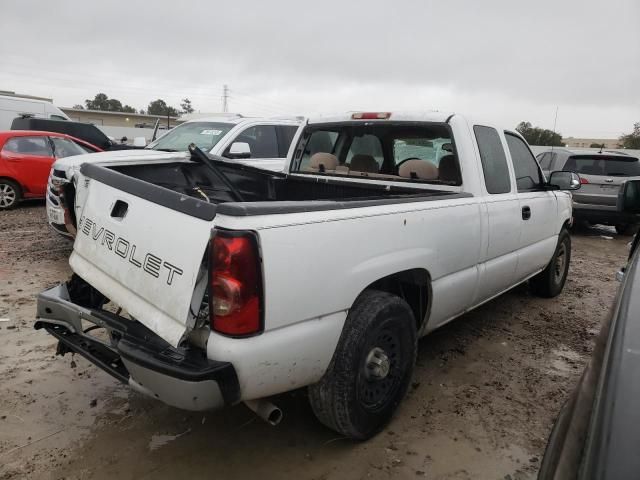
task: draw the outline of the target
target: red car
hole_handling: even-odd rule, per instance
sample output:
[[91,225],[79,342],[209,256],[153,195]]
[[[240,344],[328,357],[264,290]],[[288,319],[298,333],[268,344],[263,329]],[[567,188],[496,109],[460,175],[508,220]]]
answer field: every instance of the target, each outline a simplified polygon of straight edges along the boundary
[[11,209],[23,198],[45,198],[48,178],[52,164],[59,158],[102,151],[102,149],[76,138],[63,134],[51,132],[14,130],[0,132],[0,210]]

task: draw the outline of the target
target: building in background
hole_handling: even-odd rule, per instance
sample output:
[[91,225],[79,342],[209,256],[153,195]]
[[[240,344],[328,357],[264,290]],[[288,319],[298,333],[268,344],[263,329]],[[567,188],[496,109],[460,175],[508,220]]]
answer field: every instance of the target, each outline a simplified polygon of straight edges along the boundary
[[604,144],[604,148],[613,149],[619,148],[619,139],[600,139],[580,138],[568,137],[561,140],[568,148],[589,148],[596,143],[599,147]]
[[160,124],[163,129],[172,128],[178,124],[177,117],[171,117],[133,113],[115,112],[109,111],[78,109],[61,107],[61,110],[68,115],[71,120],[79,122],[93,124],[99,127],[124,127],[147,128],[153,128],[157,120],[160,120]]

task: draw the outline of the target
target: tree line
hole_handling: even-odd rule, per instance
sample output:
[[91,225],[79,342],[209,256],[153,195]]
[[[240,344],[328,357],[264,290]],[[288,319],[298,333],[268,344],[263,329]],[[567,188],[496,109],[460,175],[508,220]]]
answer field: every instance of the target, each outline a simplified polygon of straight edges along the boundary
[[115,112],[132,113],[177,117],[181,114],[189,114],[195,111],[189,98],[184,98],[180,105],[180,109],[169,105],[162,99],[158,99],[151,101],[148,105],[146,110],[144,109],[137,110],[133,107],[127,104],[123,105],[120,100],[113,98],[109,98],[107,94],[103,93],[97,93],[93,99],[86,99],[84,106],[80,104],[74,105],[73,109],[81,109],[107,111]]
[[[518,123],[516,129],[525,139],[530,145],[543,146],[564,146],[561,133],[539,127],[535,127],[529,122],[523,122]],[[634,124],[633,132],[619,136],[619,147],[627,149],[640,149],[640,122]],[[601,144],[593,143],[589,147],[596,148],[600,148]]]

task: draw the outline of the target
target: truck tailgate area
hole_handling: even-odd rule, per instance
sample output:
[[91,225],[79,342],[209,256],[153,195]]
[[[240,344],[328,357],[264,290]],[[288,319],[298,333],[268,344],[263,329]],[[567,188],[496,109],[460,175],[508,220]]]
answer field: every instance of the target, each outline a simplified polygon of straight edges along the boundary
[[[177,346],[184,333],[193,326],[201,298],[193,299],[195,290],[202,296],[203,290],[194,288],[205,272],[201,270],[202,261],[210,236],[212,226],[210,222],[147,200],[122,189],[118,189],[94,179],[84,181],[91,184],[86,190],[86,199],[78,224],[78,231],[70,261],[71,269],[116,304],[127,310],[132,316],[172,345]],[[163,188],[168,196],[182,196]],[[198,307],[191,313],[192,300]]]

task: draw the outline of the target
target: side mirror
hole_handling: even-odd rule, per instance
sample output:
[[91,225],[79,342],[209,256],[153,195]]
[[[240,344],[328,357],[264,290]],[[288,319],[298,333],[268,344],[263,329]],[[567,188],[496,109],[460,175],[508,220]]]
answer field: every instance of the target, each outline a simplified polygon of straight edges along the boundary
[[249,144],[245,142],[235,142],[230,146],[229,151],[227,157],[237,159],[242,159],[251,158],[251,150]]
[[568,171],[555,171],[551,173],[548,181],[548,185],[557,189],[562,190],[577,190],[581,187],[581,183],[579,175],[577,173]]
[[628,180],[621,185],[618,195],[617,202],[617,211],[633,214],[640,214],[640,180]]
[[140,147],[145,147],[146,145],[146,138],[144,137],[134,137],[133,144],[133,146]]

